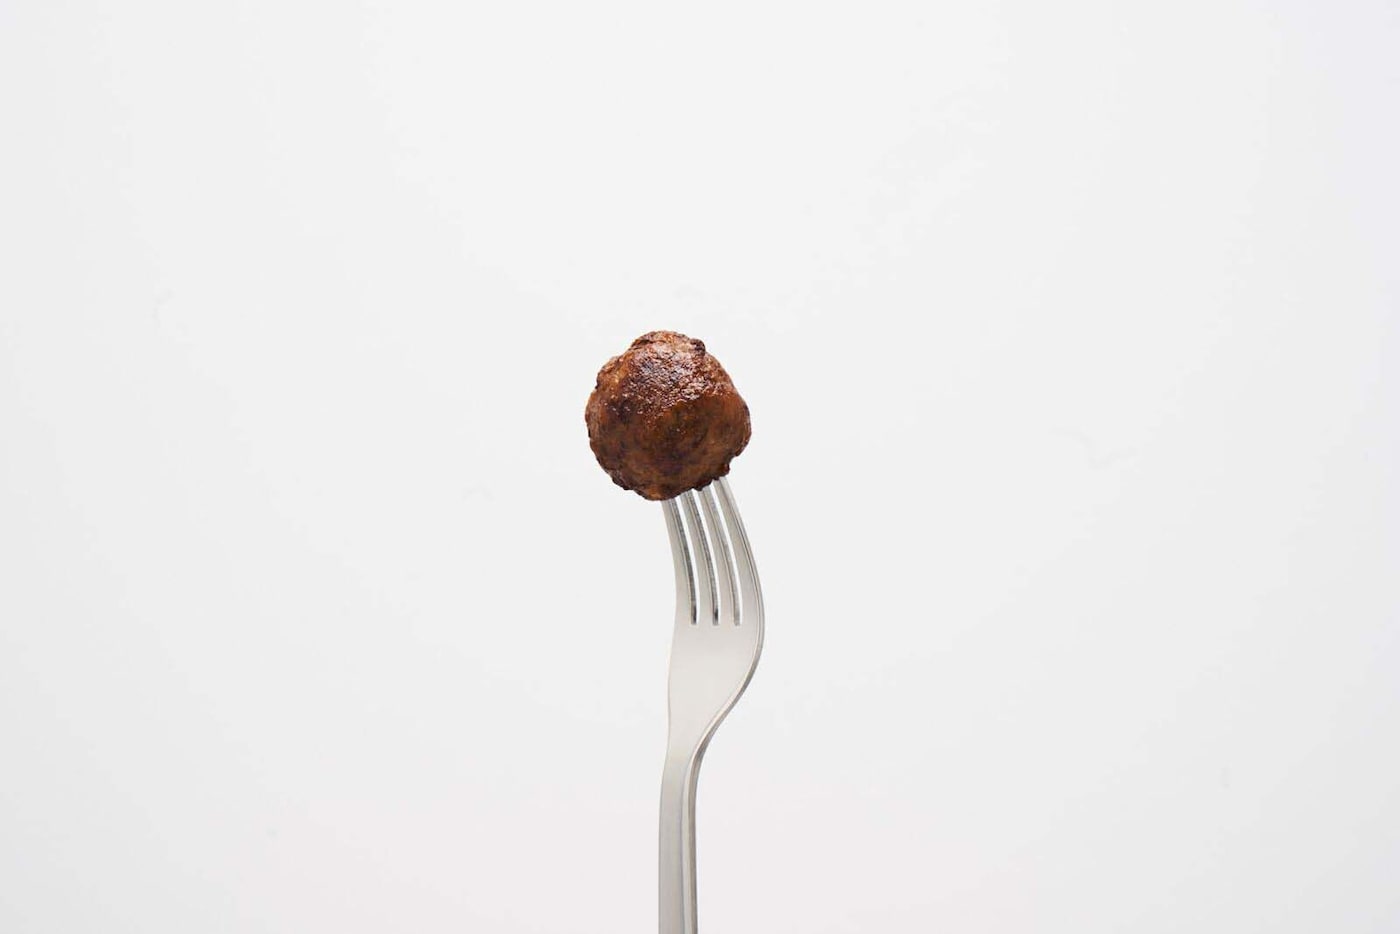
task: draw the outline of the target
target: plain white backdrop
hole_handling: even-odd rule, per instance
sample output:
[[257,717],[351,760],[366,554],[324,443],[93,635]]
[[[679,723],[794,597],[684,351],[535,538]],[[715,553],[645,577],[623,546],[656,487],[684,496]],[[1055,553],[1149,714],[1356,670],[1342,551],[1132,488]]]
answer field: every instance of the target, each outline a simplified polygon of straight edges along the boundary
[[581,412],[598,366],[643,330],[672,327],[705,339],[752,405],[755,438],[731,475],[765,580],[770,636],[755,682],[710,749],[700,793],[701,923],[712,934],[923,932],[1393,932],[1400,928],[1400,172],[1400,7],[1376,2],[710,4],[0,0],[0,932],[394,932],[609,934],[654,930],[656,816],[672,585],[660,509],[612,486],[590,457]]

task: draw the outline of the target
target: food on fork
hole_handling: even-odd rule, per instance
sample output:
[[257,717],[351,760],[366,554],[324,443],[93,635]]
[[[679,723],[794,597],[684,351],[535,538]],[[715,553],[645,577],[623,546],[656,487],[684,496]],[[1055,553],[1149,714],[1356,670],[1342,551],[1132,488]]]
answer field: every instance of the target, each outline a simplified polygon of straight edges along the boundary
[[585,410],[590,445],[599,463],[616,484],[651,500],[666,500],[728,474],[732,458],[743,451],[751,436],[749,411],[722,365],[708,353],[703,342],[672,331],[653,331],[638,337],[624,353],[609,360],[601,369]]

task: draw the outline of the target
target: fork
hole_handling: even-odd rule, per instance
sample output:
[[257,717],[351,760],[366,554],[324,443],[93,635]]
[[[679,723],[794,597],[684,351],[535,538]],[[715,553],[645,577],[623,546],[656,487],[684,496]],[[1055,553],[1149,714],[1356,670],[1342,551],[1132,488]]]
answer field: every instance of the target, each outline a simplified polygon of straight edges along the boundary
[[700,762],[711,738],[750,682],[762,648],[764,621],[762,598],[750,546],[726,479],[722,478],[697,491],[690,491],[662,503],[674,561],[677,597],[668,682],[668,741],[661,788],[659,850],[659,934],[697,934],[695,799]]

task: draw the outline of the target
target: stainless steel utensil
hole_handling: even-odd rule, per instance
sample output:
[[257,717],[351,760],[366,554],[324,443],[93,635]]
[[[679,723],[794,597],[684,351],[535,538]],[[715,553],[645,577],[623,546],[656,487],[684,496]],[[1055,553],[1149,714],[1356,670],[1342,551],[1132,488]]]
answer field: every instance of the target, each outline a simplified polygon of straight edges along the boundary
[[750,682],[762,648],[764,619],[761,591],[748,540],[726,479],[721,478],[700,490],[687,492],[662,503],[674,559],[677,599],[668,688],[669,736],[661,789],[659,905],[661,934],[697,934],[695,823],[695,797],[700,763],[710,739]]

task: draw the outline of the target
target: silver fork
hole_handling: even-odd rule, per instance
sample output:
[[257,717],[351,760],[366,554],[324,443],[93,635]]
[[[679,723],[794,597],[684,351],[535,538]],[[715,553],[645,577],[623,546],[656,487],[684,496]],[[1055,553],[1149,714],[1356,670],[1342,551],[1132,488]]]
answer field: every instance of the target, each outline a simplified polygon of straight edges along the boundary
[[762,648],[764,619],[761,591],[748,540],[726,480],[721,478],[699,491],[690,491],[662,503],[674,559],[677,599],[668,686],[669,731],[661,794],[659,884],[660,934],[697,934],[695,799],[699,766],[710,739],[750,682]]

